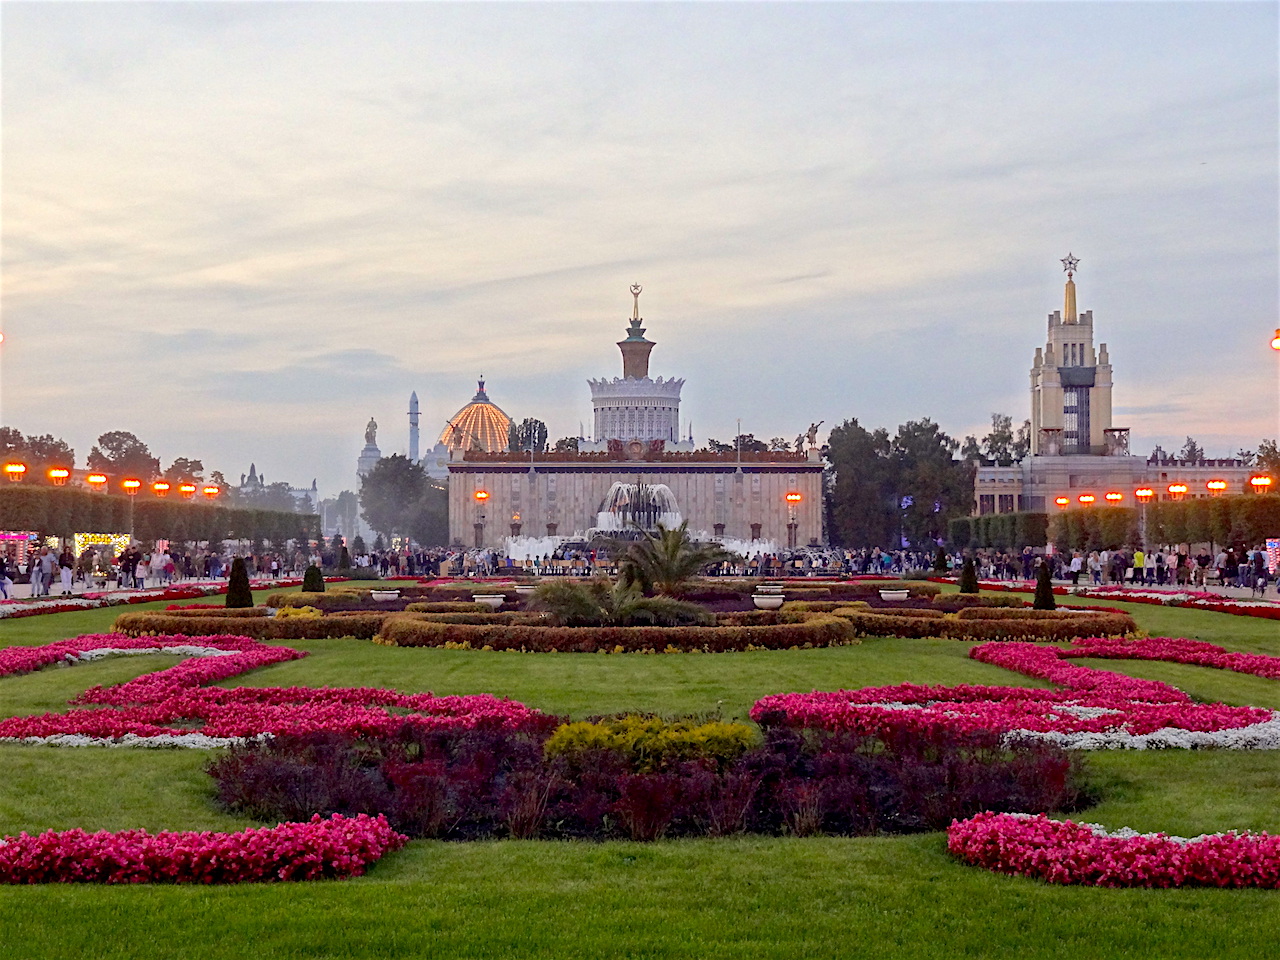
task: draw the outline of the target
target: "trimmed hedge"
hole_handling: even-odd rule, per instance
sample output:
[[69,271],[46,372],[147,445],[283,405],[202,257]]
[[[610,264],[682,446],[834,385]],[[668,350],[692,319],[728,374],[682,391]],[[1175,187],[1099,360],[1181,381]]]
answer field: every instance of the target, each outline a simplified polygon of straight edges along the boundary
[[461,647],[507,651],[585,653],[662,651],[666,650],[718,652],[758,649],[780,649],[842,645],[854,640],[849,622],[831,615],[813,615],[801,623],[780,623],[775,625],[695,627],[554,627],[452,624],[389,616],[375,642],[395,646]]
[[278,640],[353,637],[359,639],[372,639],[390,614],[354,614],[338,617],[308,618],[289,618],[238,616],[173,616],[167,613],[123,613],[115,619],[113,630],[130,636],[175,634],[188,636],[225,635],[247,636],[260,640]]
[[945,638],[966,641],[1013,640],[1018,641],[1060,641],[1081,637],[1126,635],[1137,629],[1132,618],[1124,614],[1091,614],[1059,619],[926,619],[849,610],[837,612],[833,615],[849,621],[857,637]]
[[[1068,619],[1097,614],[1094,610],[1082,613],[1070,610],[1010,609],[970,607],[959,610],[956,615],[960,620],[985,619],[993,620],[998,619],[1012,620],[1017,619]],[[1129,616],[1119,611],[1114,611],[1117,616]]]
[[226,608],[219,606],[204,605],[204,609],[196,609],[190,608],[164,611],[161,615],[175,617],[232,618],[266,617],[266,607],[232,608]]
[[405,608],[407,612],[436,613],[487,613],[492,611],[488,605],[474,602],[444,601],[411,603]]
[[997,595],[993,596],[973,594],[947,593],[933,598],[932,603],[935,608],[950,612],[972,607],[993,608],[1029,608],[1027,603],[1018,597],[1011,595]]

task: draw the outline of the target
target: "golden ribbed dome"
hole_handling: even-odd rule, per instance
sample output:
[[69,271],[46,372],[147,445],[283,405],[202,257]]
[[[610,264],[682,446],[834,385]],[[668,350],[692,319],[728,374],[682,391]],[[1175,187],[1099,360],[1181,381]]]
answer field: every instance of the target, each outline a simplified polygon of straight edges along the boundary
[[438,442],[447,446],[451,452],[457,449],[499,452],[508,449],[508,433],[511,420],[486,394],[484,380],[479,380],[478,391],[471,401],[456,413],[442,432]]

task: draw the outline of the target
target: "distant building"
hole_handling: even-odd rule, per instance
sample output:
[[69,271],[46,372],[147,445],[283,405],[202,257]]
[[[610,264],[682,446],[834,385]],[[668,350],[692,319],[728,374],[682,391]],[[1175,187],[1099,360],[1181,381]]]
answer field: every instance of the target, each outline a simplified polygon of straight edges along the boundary
[[[1031,427],[1029,456],[1011,466],[979,466],[976,477],[974,512],[979,515],[1025,511],[1042,512],[1058,509],[1063,498],[1067,509],[1106,504],[1106,494],[1120,494],[1119,504],[1133,506],[1135,489],[1151,488],[1157,499],[1194,498],[1214,495],[1205,485],[1210,481],[1225,481],[1227,493],[1248,492],[1252,470],[1241,460],[1220,460],[1186,463],[1156,456],[1148,460],[1131,455],[1129,429],[1112,425],[1112,369],[1106,343],[1095,346],[1093,311],[1077,312],[1075,273],[1079,261],[1069,254],[1062,262],[1067,273],[1063,309],[1049,315],[1046,345],[1036,348],[1030,374]],[[1188,487],[1185,493],[1168,491],[1169,485]]]

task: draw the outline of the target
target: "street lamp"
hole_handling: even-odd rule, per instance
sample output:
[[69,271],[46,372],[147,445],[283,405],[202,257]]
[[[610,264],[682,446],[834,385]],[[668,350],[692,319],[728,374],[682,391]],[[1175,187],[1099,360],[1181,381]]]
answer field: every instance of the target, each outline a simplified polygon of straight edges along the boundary
[[1067,496],[1060,496],[1054,499],[1055,506],[1065,511],[1069,506],[1070,500]]
[[1184,483],[1172,483],[1167,488],[1168,492],[1172,500],[1181,501],[1189,490],[1188,485]]
[[70,476],[70,472],[67,468],[53,467],[48,470],[47,474],[51,482],[57,486],[62,486],[66,484],[67,480]]
[[201,490],[202,494],[210,501],[215,500],[221,492],[220,486],[212,485],[206,485]]
[[789,492],[784,496],[788,506],[789,517],[788,528],[788,549],[795,549],[797,545],[798,535],[798,526],[795,513],[797,505],[803,500],[802,493],[794,492]]
[[1227,481],[1219,479],[1214,479],[1206,482],[1206,487],[1210,492],[1212,496],[1216,497],[1222,494],[1228,487]]
[[477,520],[473,525],[475,547],[480,550],[483,546],[485,519],[484,507],[490,496],[489,491],[482,489],[477,489],[473,495],[478,507]]
[[1272,477],[1265,475],[1256,475],[1250,478],[1249,483],[1255,493],[1261,494],[1268,492],[1273,483]]
[[172,486],[166,481],[160,480],[152,483],[152,489],[155,496],[162,498],[166,497]]
[[127,478],[122,481],[122,486],[129,497],[129,515],[128,519],[130,542],[131,544],[133,540],[134,524],[134,506],[136,497],[142,485],[141,480],[134,478]]
[[1120,503],[1123,499],[1123,494],[1119,492],[1113,491],[1105,494],[1105,498],[1109,504],[1116,505]]
[[1140,505],[1139,526],[1139,540],[1144,546],[1147,542],[1147,505],[1155,496],[1155,490],[1149,487],[1137,488],[1134,494]]
[[25,463],[17,462],[9,462],[4,464],[3,470],[5,474],[11,482],[21,482],[27,471],[27,467]]
[[190,500],[194,495],[198,487],[193,483],[186,482],[180,484],[178,488],[180,495],[185,499]]
[[1083,506],[1088,507],[1093,505],[1096,501],[1096,497],[1091,494],[1081,494],[1078,498],[1078,500]]
[[101,490],[105,491],[108,480],[106,475],[99,473],[91,473],[85,478],[91,489]]

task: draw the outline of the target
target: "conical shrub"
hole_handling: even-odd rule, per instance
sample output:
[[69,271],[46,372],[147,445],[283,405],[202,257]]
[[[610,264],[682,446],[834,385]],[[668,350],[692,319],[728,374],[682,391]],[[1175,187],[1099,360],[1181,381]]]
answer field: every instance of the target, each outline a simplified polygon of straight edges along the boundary
[[971,556],[966,556],[963,565],[959,582],[959,592],[963,594],[979,594],[979,587],[975,564]]
[[304,573],[302,588],[302,592],[324,592],[325,588],[324,580],[321,571],[316,565],[313,564],[308,566]]
[[226,597],[226,608],[248,608],[254,606],[246,565],[243,558],[237,557],[233,561],[231,569]]
[[1039,568],[1033,603],[1033,608],[1039,610],[1056,610],[1056,601],[1052,591],[1052,584],[1050,564],[1048,558],[1044,558]]

